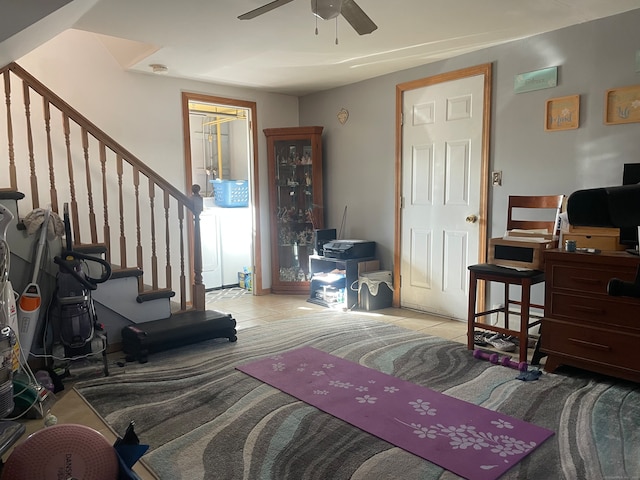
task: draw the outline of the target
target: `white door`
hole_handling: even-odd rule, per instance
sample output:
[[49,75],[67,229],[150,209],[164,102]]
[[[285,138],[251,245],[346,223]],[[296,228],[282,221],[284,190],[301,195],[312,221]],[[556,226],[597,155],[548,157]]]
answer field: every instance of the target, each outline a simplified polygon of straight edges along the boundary
[[466,319],[468,298],[468,264],[478,263],[479,229],[477,219],[480,210],[483,154],[484,75],[476,75],[405,91],[403,97],[402,152],[401,284],[400,299],[402,307],[411,308],[457,319]]

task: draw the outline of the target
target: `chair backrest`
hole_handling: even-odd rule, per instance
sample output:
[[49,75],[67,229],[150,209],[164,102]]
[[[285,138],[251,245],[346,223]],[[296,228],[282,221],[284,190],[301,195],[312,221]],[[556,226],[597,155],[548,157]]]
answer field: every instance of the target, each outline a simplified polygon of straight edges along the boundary
[[[520,229],[529,230],[536,229],[546,229],[549,233],[558,234],[559,224],[558,219],[564,199],[564,195],[545,195],[541,196],[509,196],[508,203],[507,230]],[[516,215],[518,219],[514,218],[514,210],[517,210]],[[539,218],[544,215],[544,220]],[[524,209],[528,210],[526,213]]]

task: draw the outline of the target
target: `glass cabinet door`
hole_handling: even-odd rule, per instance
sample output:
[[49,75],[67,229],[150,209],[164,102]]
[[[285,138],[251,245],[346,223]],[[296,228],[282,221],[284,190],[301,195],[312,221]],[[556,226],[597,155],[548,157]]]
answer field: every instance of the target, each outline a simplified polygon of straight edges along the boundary
[[277,293],[308,293],[310,277],[309,270],[309,255],[313,253],[314,229],[323,228],[322,183],[321,134],[322,127],[302,127],[287,129],[265,129],[268,140],[271,187],[270,195],[272,214],[272,292]]

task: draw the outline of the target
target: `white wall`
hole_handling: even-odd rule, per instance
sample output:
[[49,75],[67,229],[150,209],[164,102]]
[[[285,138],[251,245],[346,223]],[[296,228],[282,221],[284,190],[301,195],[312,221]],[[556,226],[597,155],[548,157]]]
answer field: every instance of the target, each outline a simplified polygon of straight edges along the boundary
[[[256,102],[257,110],[259,177],[259,195],[263,212],[269,212],[268,201],[266,140],[261,129],[275,127],[294,126],[298,125],[298,99],[294,97],[229,86],[216,85],[149,74],[130,73],[122,70],[94,34],[76,30],[67,30],[18,60],[19,64],[124,147],[185,193],[191,193],[185,184],[181,100],[181,92],[186,91]],[[270,288],[270,252],[268,215],[263,215],[261,220],[262,242],[262,264],[265,288]]]

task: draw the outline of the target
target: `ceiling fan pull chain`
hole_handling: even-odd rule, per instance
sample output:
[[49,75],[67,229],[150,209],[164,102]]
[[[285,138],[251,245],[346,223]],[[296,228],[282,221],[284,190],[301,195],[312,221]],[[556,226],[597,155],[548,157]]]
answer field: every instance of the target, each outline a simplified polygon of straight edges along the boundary
[[[317,37],[318,33],[318,17],[315,15],[314,14],[315,20],[315,34]],[[316,12],[317,10],[317,0],[315,0]]]
[[339,42],[338,41],[338,17],[336,17],[336,36],[335,43],[337,46]]

